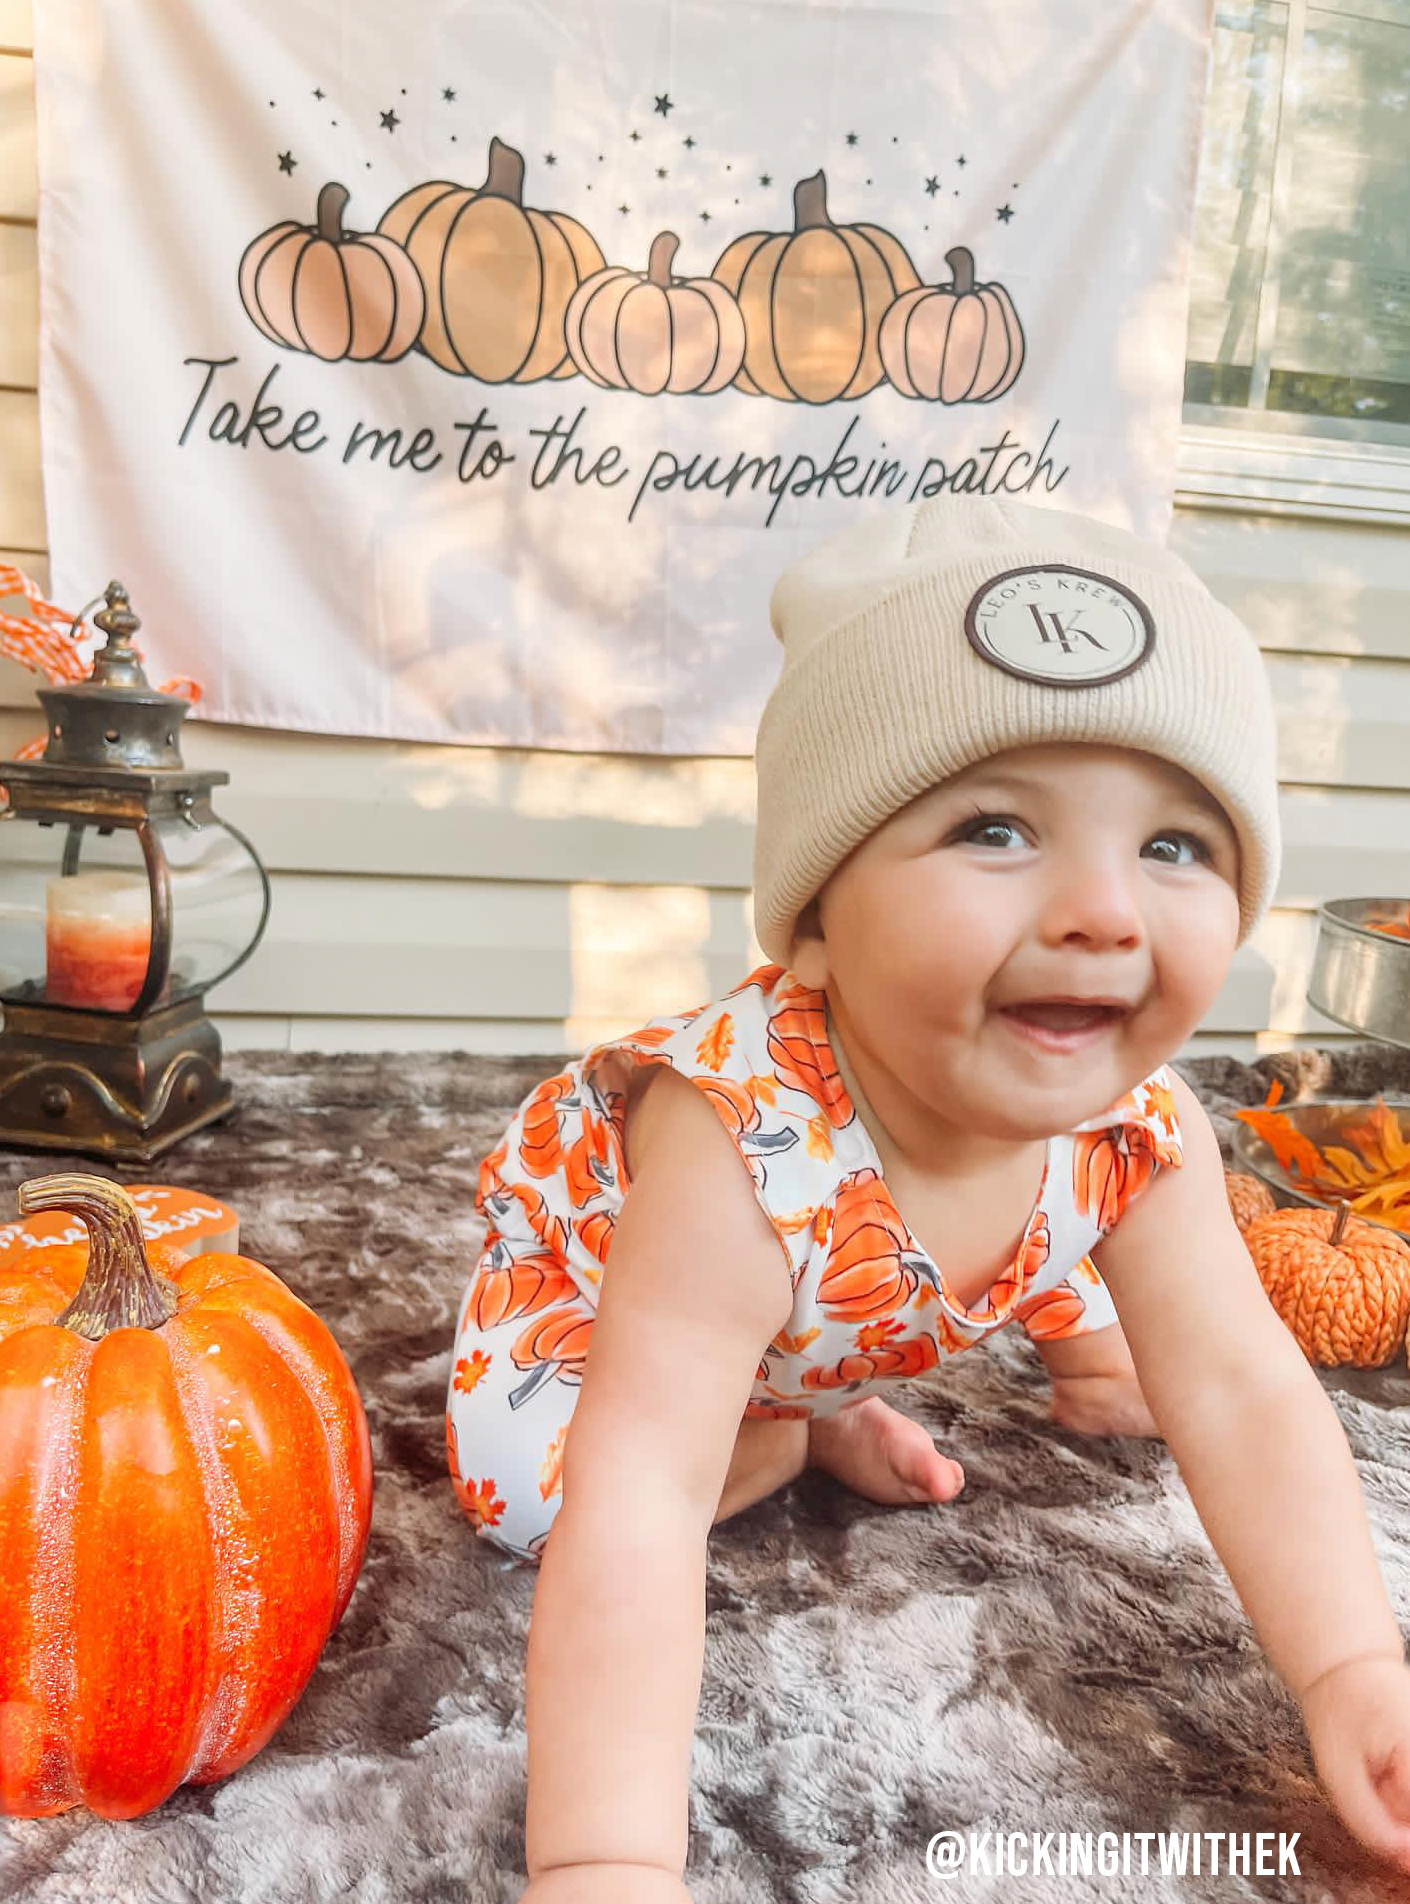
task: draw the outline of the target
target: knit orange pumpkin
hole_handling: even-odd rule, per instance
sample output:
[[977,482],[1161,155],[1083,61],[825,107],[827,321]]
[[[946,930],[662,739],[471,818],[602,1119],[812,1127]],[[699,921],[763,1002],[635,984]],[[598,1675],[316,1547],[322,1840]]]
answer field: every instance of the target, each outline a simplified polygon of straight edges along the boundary
[[1244,1240],[1270,1300],[1310,1361],[1319,1366],[1379,1367],[1390,1361],[1405,1342],[1410,1313],[1410,1244],[1385,1229],[1351,1216],[1349,1203],[1342,1198],[1336,1211],[1286,1207],[1255,1219],[1244,1232]]
[[60,1174],[21,1185],[20,1210],[73,1209],[89,1225],[90,1245],[41,1248],[0,1273],[0,1812],[33,1819],[81,1806],[111,1820],[150,1812],[183,1783],[207,1784],[236,1770],[264,1746],[297,1702],[354,1590],[370,1529],[372,1475],[368,1429],[353,1376],[327,1326],[269,1270],[242,1256],[145,1248],[137,1209],[115,1182]]
[[396,200],[379,220],[378,232],[406,248],[427,287],[427,306],[418,347],[443,369],[490,383],[560,378],[577,374],[565,346],[564,323],[568,302],[581,280],[605,268],[605,260],[593,236],[567,213],[526,208],[523,203],[524,161],[521,153],[494,137],[490,144],[486,179],[477,189],[436,180],[416,186]]
[[1236,1224],[1241,1233],[1257,1218],[1270,1214],[1278,1207],[1270,1190],[1261,1180],[1246,1172],[1236,1171],[1226,1167],[1224,1174],[1227,1199]]
[[751,232],[731,242],[717,261],[712,275],[738,298],[747,339],[743,366],[734,382],[741,392],[815,403],[862,397],[882,381],[884,373],[877,342],[883,316],[896,297],[920,283],[902,243],[884,228],[865,223],[835,225],[827,209],[825,174],[820,171],[796,184],[794,191],[795,230],[791,233]]
[[400,245],[377,233],[345,233],[341,218],[350,194],[342,184],[331,180],[320,190],[314,227],[283,220],[256,237],[244,251],[239,270],[239,292],[249,318],[273,343],[309,352],[323,360],[396,361],[415,345],[424,317],[425,295],[417,269]]

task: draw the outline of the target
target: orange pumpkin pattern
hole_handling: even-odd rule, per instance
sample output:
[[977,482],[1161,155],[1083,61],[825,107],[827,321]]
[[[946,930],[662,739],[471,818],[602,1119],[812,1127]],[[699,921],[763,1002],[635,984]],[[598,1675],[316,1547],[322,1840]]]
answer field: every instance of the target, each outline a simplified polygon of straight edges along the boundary
[[626,1088],[637,1065],[670,1063],[703,1091],[739,1154],[747,1184],[770,1222],[795,1292],[791,1315],[761,1356],[745,1417],[794,1420],[837,1411],[887,1383],[915,1378],[1014,1319],[1039,1341],[1094,1331],[1118,1319],[1090,1252],[1163,1166],[1179,1167],[1183,1157],[1169,1072],[1162,1066],[1107,1111],[1049,1139],[1040,1191],[1013,1260],[982,1298],[967,1307],[911,1232],[890,1194],[872,1138],[851,1103],[829,1039],[825,996],[779,965],[764,965],[722,998],[596,1046],[530,1092],[480,1169],[476,1205],[487,1226],[485,1244],[462,1301],[447,1396],[448,1443],[458,1495],[478,1532],[519,1561],[536,1562],[560,1502],[563,1456],[617,1216],[629,1187],[624,1142]]

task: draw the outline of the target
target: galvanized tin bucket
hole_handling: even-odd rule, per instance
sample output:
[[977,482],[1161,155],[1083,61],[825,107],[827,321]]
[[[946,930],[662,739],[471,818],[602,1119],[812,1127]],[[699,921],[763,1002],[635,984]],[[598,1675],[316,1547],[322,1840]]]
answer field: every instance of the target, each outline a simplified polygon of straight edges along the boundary
[[1367,923],[1372,918],[1410,917],[1410,902],[1403,898],[1366,897],[1333,899],[1320,905],[1318,937],[1306,996],[1310,1004],[1330,1018],[1365,1036],[1410,1049],[1410,939],[1398,938]]

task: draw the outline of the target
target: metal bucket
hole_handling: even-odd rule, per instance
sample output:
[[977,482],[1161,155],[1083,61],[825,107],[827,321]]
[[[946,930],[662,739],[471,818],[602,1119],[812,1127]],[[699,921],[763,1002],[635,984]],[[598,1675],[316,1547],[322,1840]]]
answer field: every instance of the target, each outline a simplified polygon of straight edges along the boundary
[[1329,1018],[1368,1037],[1410,1049],[1410,941],[1367,925],[1367,918],[1410,915],[1410,901],[1403,898],[1365,897],[1330,900],[1319,906],[1319,929],[1306,1000]]

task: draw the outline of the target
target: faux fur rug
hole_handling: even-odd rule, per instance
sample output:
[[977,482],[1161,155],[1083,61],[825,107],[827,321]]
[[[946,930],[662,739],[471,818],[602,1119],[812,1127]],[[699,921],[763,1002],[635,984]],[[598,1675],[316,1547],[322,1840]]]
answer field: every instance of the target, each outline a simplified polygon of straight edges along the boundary
[[[1164,1443],[1082,1438],[1049,1423],[1047,1374],[1021,1331],[1008,1330],[896,1394],[965,1466],[960,1500],[932,1511],[879,1508],[814,1472],[713,1533],[705,1678],[694,1758],[688,1879],[697,1904],[897,1904],[1212,1898],[1355,1904],[1406,1897],[1406,1881],[1360,1852],[1319,1793],[1297,1710],[1266,1664]],[[227,1061],[241,1105],[231,1122],[189,1140],[155,1167],[107,1174],[208,1188],[240,1210],[244,1251],[269,1265],[327,1321],[350,1360],[368,1412],[377,1470],[372,1539],[358,1588],[299,1705],[265,1751],[220,1785],[183,1790],[143,1819],[115,1824],[76,1810],[52,1819],[0,1821],[0,1897],[22,1904],[510,1904],[523,1890],[523,1659],[535,1578],[474,1538],[445,1473],[443,1407],[456,1305],[481,1239],[471,1200],[479,1161],[531,1085],[556,1067],[543,1057],[235,1055]],[[1302,1877],[929,1876],[924,1849],[935,1832],[1298,1832]],[[1410,1597],[1410,1381],[1404,1367],[1324,1376],[1358,1464],[1379,1556],[1403,1627]],[[1249,1066],[1213,1057],[1180,1065],[1228,1141],[1227,1111],[1262,1102],[1275,1074],[1291,1096],[1410,1094],[1410,1054],[1371,1045],[1275,1055]],[[51,1154],[0,1152],[0,1211],[13,1211],[17,1183],[61,1166]]]

